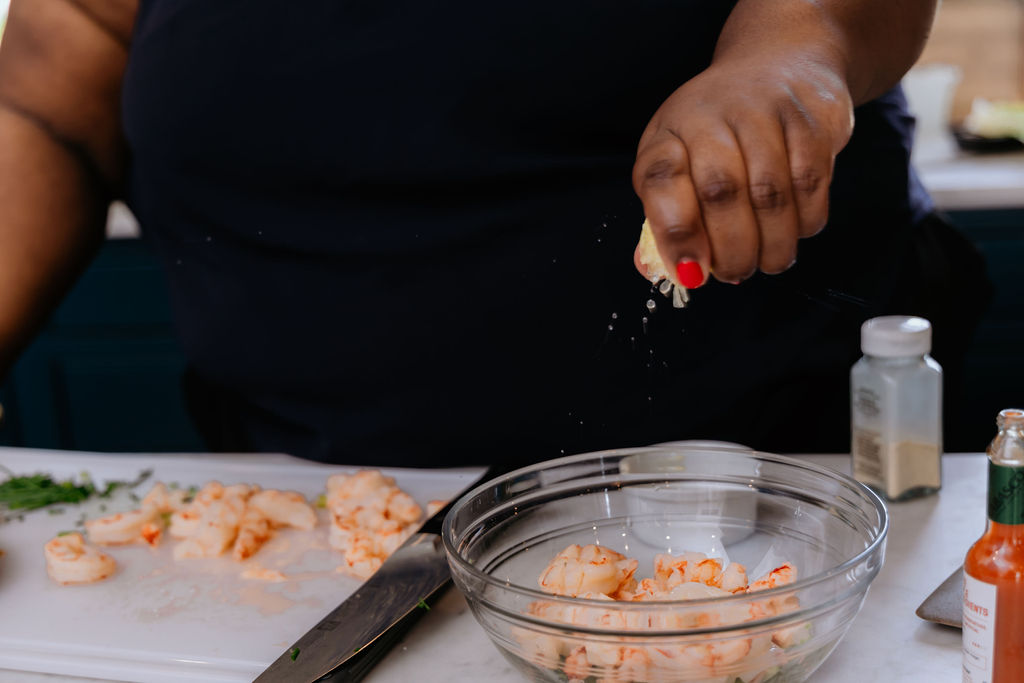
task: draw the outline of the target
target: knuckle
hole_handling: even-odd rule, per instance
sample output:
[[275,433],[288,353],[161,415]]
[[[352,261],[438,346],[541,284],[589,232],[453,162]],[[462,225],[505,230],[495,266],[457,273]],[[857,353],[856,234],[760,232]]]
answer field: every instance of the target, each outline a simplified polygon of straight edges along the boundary
[[822,187],[825,175],[817,169],[812,167],[795,169],[792,175],[792,182],[794,190],[803,194],[814,194]]
[[722,175],[698,183],[695,189],[700,202],[707,205],[725,205],[735,203],[741,195],[741,186],[735,179],[727,175]]
[[669,159],[661,158],[653,161],[637,169],[636,182],[641,187],[648,187],[661,185],[675,177],[677,173],[677,164]]
[[754,183],[750,187],[750,196],[751,204],[755,210],[760,211],[773,212],[785,208],[789,203],[789,199],[787,195],[773,179],[767,179]]

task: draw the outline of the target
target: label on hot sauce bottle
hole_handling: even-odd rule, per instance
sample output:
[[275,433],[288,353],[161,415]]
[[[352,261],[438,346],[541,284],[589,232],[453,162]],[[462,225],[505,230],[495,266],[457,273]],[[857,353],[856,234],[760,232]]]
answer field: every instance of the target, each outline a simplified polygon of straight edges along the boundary
[[963,612],[963,683],[992,683],[994,659],[994,635],[996,619],[996,586],[978,580],[964,572]]
[[1024,467],[1015,467],[1002,465],[989,461],[988,504],[988,517],[993,521],[1001,524],[1010,525],[1024,524]]

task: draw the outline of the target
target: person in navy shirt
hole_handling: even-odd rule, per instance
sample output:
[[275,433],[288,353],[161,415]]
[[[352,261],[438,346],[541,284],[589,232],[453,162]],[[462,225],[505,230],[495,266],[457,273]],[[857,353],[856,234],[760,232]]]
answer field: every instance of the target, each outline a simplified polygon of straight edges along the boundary
[[[0,373],[7,368],[99,246],[107,201],[124,197],[162,261],[189,370],[185,379],[191,413],[213,450],[276,451],[345,464],[433,466],[512,458],[530,462],[575,452],[686,438],[727,439],[769,451],[848,449],[848,369],[858,355],[859,323],[884,312],[948,314],[918,262],[920,232],[939,222],[909,163],[912,123],[897,83],[924,46],[935,0],[846,2],[793,0],[479,3],[194,0],[14,1],[0,59]],[[689,307],[675,310],[632,265],[633,250],[646,217],[665,260],[692,292]]]

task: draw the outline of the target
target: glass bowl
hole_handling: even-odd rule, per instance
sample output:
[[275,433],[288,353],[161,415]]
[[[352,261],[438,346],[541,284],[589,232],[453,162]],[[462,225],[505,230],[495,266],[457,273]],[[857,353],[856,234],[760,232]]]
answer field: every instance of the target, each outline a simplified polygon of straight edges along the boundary
[[[883,563],[888,518],[885,506],[873,492],[847,476],[797,459],[732,448],[675,446],[616,450],[571,456],[530,466],[485,482],[459,499],[444,521],[443,538],[455,585],[464,594],[474,616],[501,652],[528,680],[608,682],[713,681],[717,683],[777,683],[806,680],[833,650],[860,609],[869,586]],[[720,570],[738,562],[746,568],[747,581],[725,581],[722,573],[688,575],[677,558],[688,560],[690,569],[706,566],[691,551],[716,559]],[[622,578],[632,566],[631,580],[655,577],[655,563],[660,561],[662,587],[676,583],[675,592],[642,594],[647,582],[634,586]],[[610,575],[620,582],[612,600],[602,592]],[[755,584],[762,575],[779,581]],[[666,582],[666,567],[677,569]],[[720,589],[704,588],[718,580]]]

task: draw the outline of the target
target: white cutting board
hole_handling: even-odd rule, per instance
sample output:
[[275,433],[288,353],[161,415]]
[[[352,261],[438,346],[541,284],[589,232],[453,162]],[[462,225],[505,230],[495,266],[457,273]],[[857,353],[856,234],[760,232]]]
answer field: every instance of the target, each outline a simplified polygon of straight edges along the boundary
[[[334,571],[342,556],[327,546],[326,512],[319,509],[320,523],[312,532],[285,529],[251,559],[241,564],[226,557],[176,562],[170,557],[175,540],[168,539],[159,547],[125,546],[106,549],[118,561],[118,571],[106,581],[82,586],[58,586],[46,576],[42,545],[61,530],[72,530],[83,512],[90,518],[135,507],[127,492],[110,499],[63,506],[64,513],[55,515],[41,509],[0,527],[0,668],[152,683],[188,680],[209,682],[250,681],[359,585],[358,580]],[[95,481],[132,480],[144,469],[153,469],[153,476],[135,491],[141,497],[155,481],[176,482],[185,488],[215,479],[225,483],[255,483],[267,488],[297,490],[313,500],[324,491],[327,475],[358,468],[317,464],[282,455],[114,455],[0,448],[0,464],[21,476],[43,471],[61,480],[88,471]],[[427,470],[381,468],[422,505],[432,499],[449,499],[481,475],[482,468]],[[282,572],[291,579],[276,583],[241,578],[242,571],[252,564]]]

